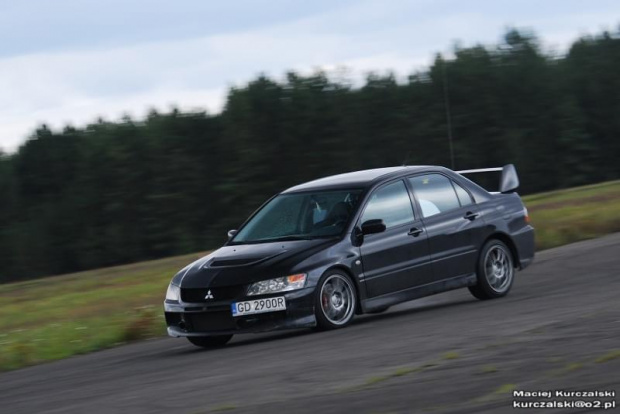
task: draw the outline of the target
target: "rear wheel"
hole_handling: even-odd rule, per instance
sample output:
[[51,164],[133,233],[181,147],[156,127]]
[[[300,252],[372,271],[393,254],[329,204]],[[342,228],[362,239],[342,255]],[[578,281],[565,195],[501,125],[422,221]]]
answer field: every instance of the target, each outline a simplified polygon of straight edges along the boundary
[[356,305],[356,295],[355,286],[348,276],[337,271],[325,274],[320,280],[316,290],[315,309],[315,314],[317,322],[317,328],[324,330],[341,328],[350,324],[354,316]]
[[214,348],[223,346],[230,341],[233,335],[217,335],[219,336],[195,337],[187,337],[188,341],[194,345],[199,347],[206,348]]
[[493,239],[487,242],[484,246],[478,261],[477,270],[477,285],[469,287],[471,294],[481,300],[491,299],[505,296],[511,288],[514,280],[514,272],[515,274],[514,261],[510,249],[500,240]]

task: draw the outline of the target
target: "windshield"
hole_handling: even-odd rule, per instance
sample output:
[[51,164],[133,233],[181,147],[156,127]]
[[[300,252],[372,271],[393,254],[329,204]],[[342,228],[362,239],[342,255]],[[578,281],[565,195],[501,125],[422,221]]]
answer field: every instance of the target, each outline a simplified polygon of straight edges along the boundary
[[361,190],[341,190],[337,191],[322,191],[287,194],[281,194],[275,197],[260,210],[239,232],[232,240],[232,244],[269,242],[274,241],[299,240],[332,237],[341,234],[355,209]]

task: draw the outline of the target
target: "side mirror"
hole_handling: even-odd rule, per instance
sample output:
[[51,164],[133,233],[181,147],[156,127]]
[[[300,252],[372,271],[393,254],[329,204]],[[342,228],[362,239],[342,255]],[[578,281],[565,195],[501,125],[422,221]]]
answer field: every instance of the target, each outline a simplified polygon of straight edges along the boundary
[[517,189],[519,185],[519,179],[516,170],[515,166],[512,164],[507,164],[502,168],[502,172],[500,184],[500,193],[508,193],[513,191]]
[[234,230],[229,230],[227,234],[228,236],[228,240],[231,240],[238,232],[238,230],[232,229]]
[[372,219],[364,222],[361,227],[361,231],[363,235],[374,234],[383,232],[387,229],[382,219]]

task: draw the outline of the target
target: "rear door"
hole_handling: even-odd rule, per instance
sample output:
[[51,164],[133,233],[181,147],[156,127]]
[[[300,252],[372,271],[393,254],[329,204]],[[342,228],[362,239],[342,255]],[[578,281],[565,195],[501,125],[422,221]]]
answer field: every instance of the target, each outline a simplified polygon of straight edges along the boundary
[[427,234],[431,257],[434,281],[438,281],[475,272],[478,250],[484,236],[484,222],[479,216],[479,211],[468,191],[457,183],[443,174],[431,173],[409,177],[408,181],[412,188]]
[[386,231],[382,233],[366,235],[360,248],[364,273],[364,279],[369,297],[374,297],[406,289],[427,283],[432,279],[430,264],[429,247],[426,234],[423,230],[423,225],[419,217],[415,217],[409,192],[403,180],[399,180],[384,185],[374,190],[369,197],[357,226],[370,219],[382,219],[386,225]]

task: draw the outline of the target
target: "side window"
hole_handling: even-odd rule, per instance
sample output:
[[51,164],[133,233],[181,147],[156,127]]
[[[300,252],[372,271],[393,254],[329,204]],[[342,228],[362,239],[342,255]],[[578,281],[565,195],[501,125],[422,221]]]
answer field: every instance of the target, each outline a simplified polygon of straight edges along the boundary
[[469,205],[473,203],[471,198],[468,192],[460,186],[460,185],[453,181],[454,188],[456,191],[458,198],[462,207],[463,206]]
[[455,209],[460,207],[459,201],[452,185],[451,180],[444,176],[439,174],[428,174],[409,178],[421,208],[423,217],[428,217]]
[[371,195],[361,219],[362,223],[368,220],[375,219],[382,219],[388,229],[389,228],[414,221],[414,216],[412,206],[407,189],[403,181],[398,181],[380,188]]

